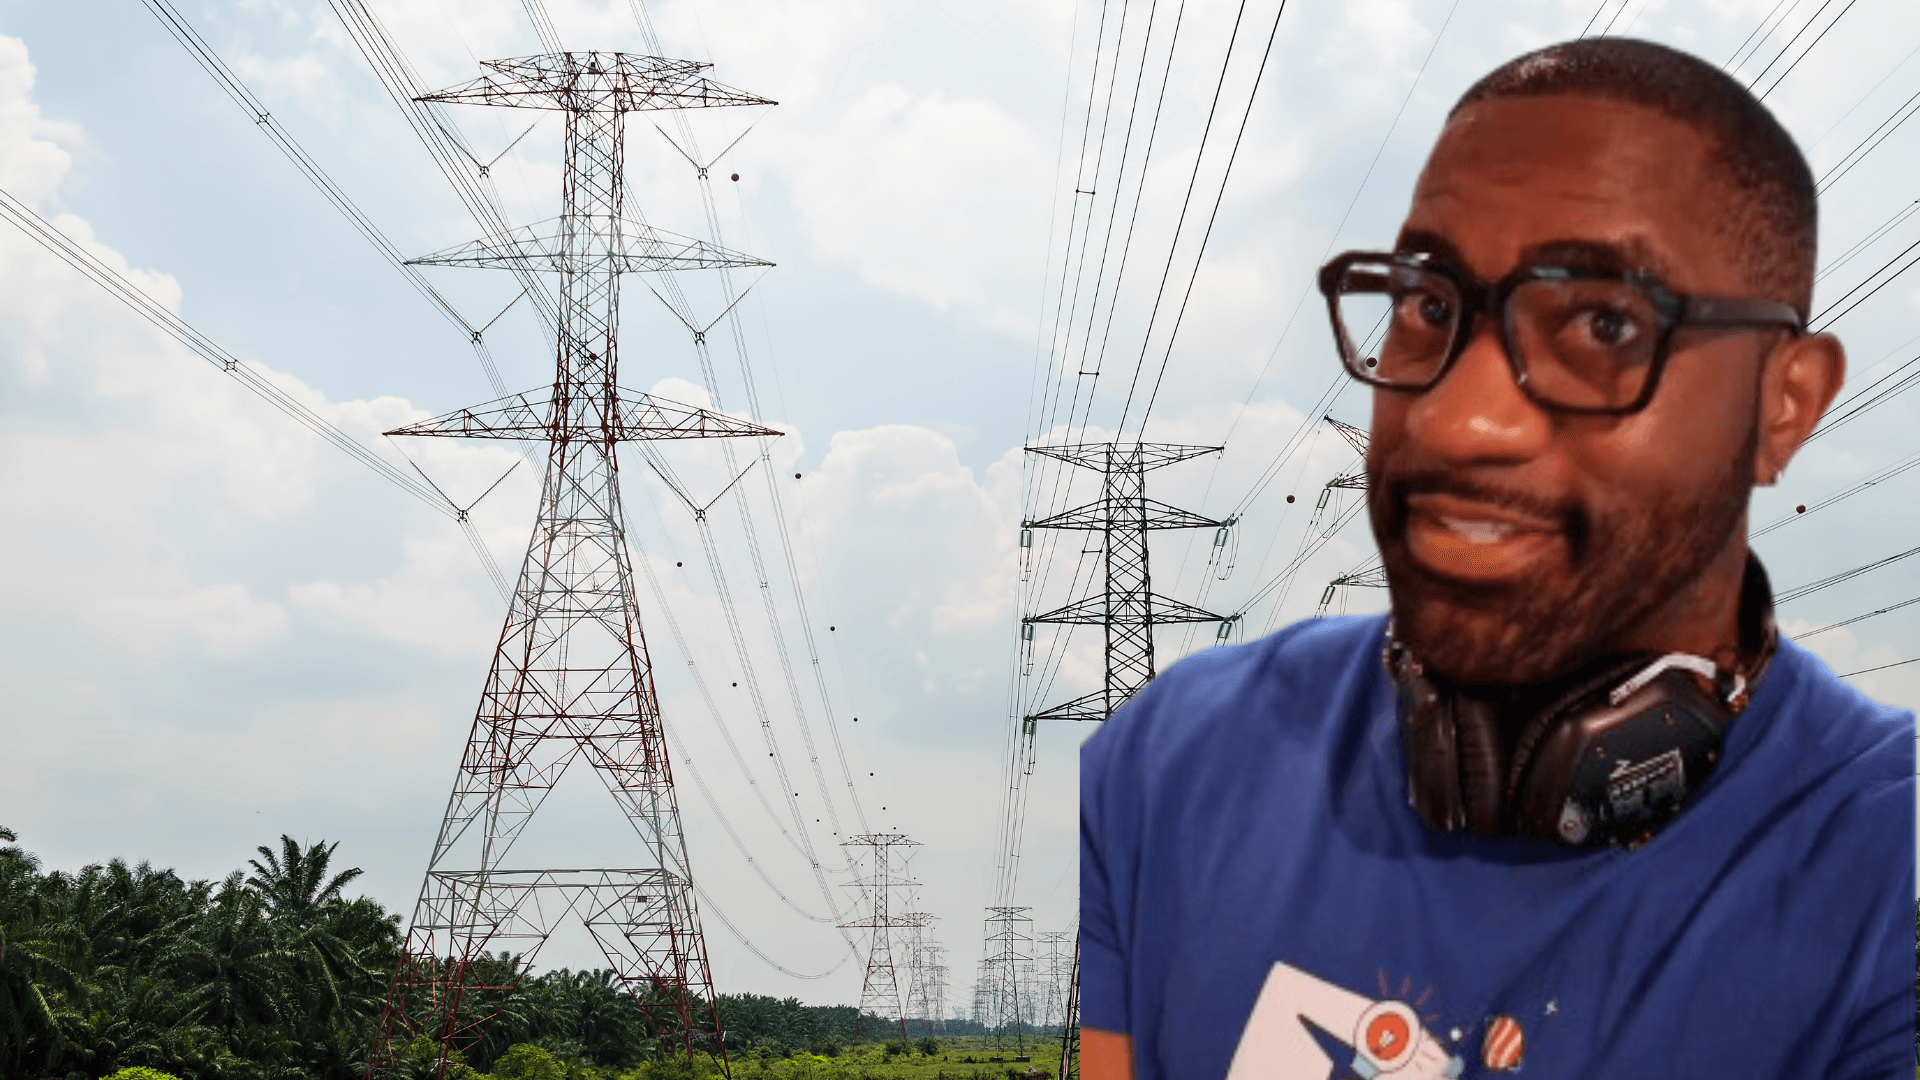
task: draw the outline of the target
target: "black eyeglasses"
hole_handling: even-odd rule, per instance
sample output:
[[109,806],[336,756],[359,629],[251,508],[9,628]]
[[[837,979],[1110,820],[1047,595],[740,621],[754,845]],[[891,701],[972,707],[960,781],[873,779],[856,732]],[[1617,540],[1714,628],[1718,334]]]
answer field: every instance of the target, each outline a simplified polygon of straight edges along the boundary
[[1376,387],[1418,393],[1437,385],[1464,350],[1480,313],[1497,313],[1504,351],[1518,387],[1534,402],[1560,412],[1619,416],[1641,410],[1651,400],[1668,356],[1671,338],[1679,327],[1780,327],[1798,335],[1804,324],[1793,306],[1768,300],[1691,297],[1671,292],[1651,274],[1544,266],[1520,267],[1496,282],[1482,282],[1426,255],[1348,252],[1322,267],[1319,278],[1345,369],[1357,380]]

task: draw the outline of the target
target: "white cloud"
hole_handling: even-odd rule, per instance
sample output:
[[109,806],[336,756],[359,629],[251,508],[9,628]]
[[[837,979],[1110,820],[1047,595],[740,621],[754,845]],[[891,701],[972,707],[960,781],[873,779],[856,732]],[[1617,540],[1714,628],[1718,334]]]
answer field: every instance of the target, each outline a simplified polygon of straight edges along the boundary
[[288,615],[279,605],[255,600],[241,584],[205,585],[174,596],[109,596],[100,601],[103,620],[122,633],[150,643],[175,640],[182,630],[198,636],[214,655],[228,655],[287,630]]

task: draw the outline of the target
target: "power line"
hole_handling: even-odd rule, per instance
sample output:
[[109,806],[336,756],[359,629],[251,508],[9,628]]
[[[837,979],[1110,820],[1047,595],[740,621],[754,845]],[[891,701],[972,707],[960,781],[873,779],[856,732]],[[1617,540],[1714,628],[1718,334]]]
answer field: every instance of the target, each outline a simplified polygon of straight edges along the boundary
[[1920,464],[1920,454],[1916,454],[1836,494],[1811,504],[1803,504],[1796,512],[1782,517],[1750,533],[1748,539],[1753,540],[1785,525],[1867,490]]
[[[1757,86],[1771,68],[1790,51],[1794,43],[1812,27],[1822,13],[1835,1],[1826,0],[1822,4],[1803,26],[1787,43],[1776,56],[1749,85],[1750,90]],[[1849,0],[1847,7],[1822,31],[1773,83],[1769,85],[1768,90],[1760,94],[1760,100],[1764,101],[1766,95],[1784,79],[1826,34],[1855,4],[1858,0]]]
[[1846,581],[1920,553],[1920,546],[1906,551],[1854,568],[1784,592],[1776,598],[1776,603],[1783,604]]
[[[1193,268],[1172,328],[1168,336],[1162,359],[1141,418],[1142,432],[1155,403],[1179,332],[1183,324],[1207,245],[1210,240],[1225,193],[1267,65],[1271,58],[1273,45],[1286,6],[1283,0],[1278,8],[1247,103],[1229,155],[1206,227],[1194,256]],[[1125,413],[1124,408],[1120,427],[1124,429]],[[1223,65],[1222,82],[1226,73]],[[1196,175],[1199,160],[1196,156]]]
[[1856,675],[1885,670],[1910,664],[1920,662],[1919,657],[1846,673],[1837,677],[1848,678]]
[[1901,609],[1920,602],[1920,597],[1915,597],[1873,611],[1793,635],[1793,640],[1799,640],[1834,629],[1840,628]]
[[0,216],[175,340],[298,423],[346,453],[390,483],[449,517],[458,517],[458,508],[433,488],[397,468],[275,384],[267,375],[222,348],[49,224],[11,194],[0,189]]

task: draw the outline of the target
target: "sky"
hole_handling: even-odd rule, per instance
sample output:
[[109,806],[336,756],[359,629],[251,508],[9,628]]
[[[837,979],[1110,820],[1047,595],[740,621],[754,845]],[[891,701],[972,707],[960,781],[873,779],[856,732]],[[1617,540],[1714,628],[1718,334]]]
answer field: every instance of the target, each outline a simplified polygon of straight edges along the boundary
[[[833,847],[859,831],[911,836],[916,899],[949,957],[949,1007],[966,1005],[989,903],[1026,905],[1036,932],[1067,929],[1075,911],[1075,749],[1091,726],[1042,722],[1025,752],[1018,718],[1099,685],[1098,639],[1019,621],[1090,589],[1099,562],[1068,533],[1021,546],[1022,522],[1094,497],[1093,474],[1036,463],[1023,446],[1137,436],[1224,450],[1150,474],[1152,497],[1233,526],[1155,536],[1155,590],[1229,617],[1234,641],[1316,614],[1326,582],[1371,557],[1364,518],[1311,545],[1358,496],[1323,486],[1359,461],[1318,416],[1366,425],[1366,395],[1341,383],[1311,276],[1333,252],[1389,246],[1445,110],[1475,78],[1527,48],[1606,28],[1686,48],[1753,81],[1824,177],[1920,91],[1920,31],[1904,0],[1474,0],[1116,1],[656,0],[646,8],[666,54],[711,62],[716,80],[781,103],[628,126],[628,174],[636,210],[658,228],[707,237],[701,183],[679,147],[690,131],[706,160],[723,243],[773,262],[714,333],[708,372],[685,329],[637,275],[623,281],[623,384],[778,427],[766,464],[722,494],[752,453],[679,445],[660,453],[708,515],[716,576],[688,506],[637,453],[622,457],[642,620],[674,749],[679,798],[719,989],[853,1003],[863,969],[831,922],[851,920],[852,877]],[[459,528],[248,393],[13,230],[0,229],[0,558],[0,819],[53,869],[123,857],[219,878],[282,835],[333,842],[367,894],[410,912],[505,609]],[[535,511],[537,470],[505,443],[386,439],[379,432],[495,396],[467,341],[319,195],[141,4],[0,2],[0,186],[314,411],[404,470],[409,460],[464,507],[471,519],[493,562],[517,569]],[[481,235],[325,2],[177,0],[182,14],[398,249],[423,256]],[[1822,505],[1914,455],[1920,397],[1898,395],[1814,440],[1752,508],[1755,545],[1780,592],[1913,548],[1915,471]],[[1900,126],[1822,192],[1820,310],[1920,238],[1910,176],[1920,125]],[[427,87],[465,83],[485,60],[540,52],[531,22],[514,0],[367,0]],[[461,106],[450,114],[490,168],[510,221],[529,225],[559,212],[561,125],[552,115]],[[439,290],[485,334],[509,390],[550,383],[552,351],[507,274],[427,267]],[[1907,378],[1920,347],[1920,277],[1898,277],[1834,324],[1850,355],[1848,394]],[[605,860],[627,827],[588,780],[559,788],[538,822],[543,856]],[[1783,630],[1800,634],[1920,595],[1918,559],[1780,605]],[[1920,657],[1920,604],[1804,639],[1840,674]],[[567,47],[644,52],[632,0],[551,0],[554,27]],[[1867,694],[1908,709],[1920,704],[1920,663],[1850,677]],[[1160,631],[1159,663],[1216,642],[1215,623]],[[721,318],[718,283],[681,276],[691,312]],[[1383,611],[1383,590],[1335,589],[1334,612]],[[590,945],[561,933],[541,963],[592,965]],[[1006,858],[1008,793],[1024,803],[1017,862]],[[757,758],[771,738],[781,774]]]

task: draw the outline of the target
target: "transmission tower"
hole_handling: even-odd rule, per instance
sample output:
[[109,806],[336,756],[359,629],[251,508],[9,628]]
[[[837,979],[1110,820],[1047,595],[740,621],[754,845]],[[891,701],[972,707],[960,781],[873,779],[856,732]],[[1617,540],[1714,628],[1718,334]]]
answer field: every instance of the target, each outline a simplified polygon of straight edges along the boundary
[[919,884],[892,869],[893,849],[920,846],[901,834],[872,834],[850,838],[841,846],[864,846],[872,849],[873,875],[852,885],[868,890],[873,905],[871,913],[862,921],[839,924],[846,929],[862,928],[871,930],[871,942],[862,993],[856,1016],[856,1040],[869,1014],[884,1017],[897,1026],[901,1038],[906,1038],[906,997],[896,971],[891,930],[923,927],[931,917],[924,913],[891,910],[891,892]]
[[933,1033],[936,1016],[932,980],[932,966],[941,948],[925,940],[924,928],[936,917],[928,913],[909,912],[921,920],[910,928],[907,942],[909,975],[904,996],[903,1020],[908,1021],[918,1020],[927,1036]]
[[[1334,490],[1366,491],[1369,486],[1364,464],[1371,438],[1366,430],[1335,420],[1330,415],[1322,418],[1362,457],[1359,471],[1337,476],[1325,485],[1316,508],[1316,520]],[[1378,561],[1377,555],[1364,566],[1332,578],[1324,590],[1315,613],[1315,618],[1326,616],[1339,587],[1354,587],[1385,588],[1389,585],[1384,568],[1372,565]]]
[[940,961],[946,951],[944,947],[936,944],[927,944],[924,949],[926,961],[926,969],[929,991],[930,1013],[933,1018],[935,1032],[942,1033],[946,1032],[946,983],[948,967]]
[[1050,1029],[1062,1021],[1064,1014],[1063,1001],[1070,972],[1068,965],[1070,955],[1062,951],[1062,946],[1073,936],[1067,931],[1049,931],[1040,935],[1045,949],[1044,998],[1036,1015],[1040,1026],[1045,1029]]
[[[555,379],[550,389],[517,395],[399,429],[391,434],[546,441],[548,449],[539,514],[384,1009],[380,1039],[367,1056],[367,1076],[388,1075],[415,1034],[430,1034],[440,1043],[440,1075],[451,1051],[468,1044],[564,918],[579,918],[642,1008],[652,1035],[679,1035],[689,1056],[698,1048],[725,1055],[650,663],[635,601],[618,484],[616,444],[628,441],[775,435],[771,429],[621,389],[616,374],[620,273],[769,264],[650,228],[623,216],[624,117],[632,111],[772,103],[705,79],[703,63],[586,51],[489,62],[482,78],[421,100],[556,109],[566,117],[562,212],[557,220],[417,260],[421,263],[549,271],[561,276]],[[529,821],[567,769],[582,759],[592,766],[641,841],[624,867],[553,869],[536,850],[508,859]]]
[[1066,999],[1066,1013],[1062,1032],[1061,1057],[1058,1080],[1078,1080],[1080,1074],[1079,986],[1080,940],[1077,932],[1074,937],[1074,949],[1071,966],[1070,989]]
[[1100,625],[1105,635],[1105,678],[1103,688],[1026,717],[1029,728],[1037,720],[1104,720],[1156,674],[1153,627],[1165,624],[1219,622],[1226,627],[1227,617],[1151,592],[1147,536],[1155,530],[1225,527],[1229,525],[1146,497],[1146,472],[1223,449],[1140,442],[1028,447],[1029,451],[1103,474],[1102,496],[1097,501],[1041,519],[1023,522],[1024,529],[1059,529],[1101,533],[1105,575],[1103,591],[1023,620],[1023,638],[1030,641],[1035,624]]
[[1007,1024],[1012,1023],[1018,1053],[1025,1054],[1023,1022],[1031,1017],[1023,1015],[1019,965],[1032,959],[1020,952],[1020,945],[1032,939],[1020,931],[1020,924],[1031,925],[1031,919],[1024,914],[1030,907],[997,906],[986,908],[991,914],[987,921],[988,968],[989,972],[988,1003],[992,1013],[996,1047],[1000,1047]]
[[[1153,630],[1161,624],[1219,622],[1222,640],[1230,629],[1233,619],[1151,592],[1148,537],[1155,530],[1229,527],[1234,522],[1211,519],[1147,498],[1145,473],[1223,449],[1147,442],[1114,442],[1026,448],[1030,452],[1099,472],[1103,477],[1102,495],[1097,501],[1044,518],[1023,522],[1023,529],[1059,529],[1101,533],[1105,575],[1103,592],[1023,620],[1022,637],[1030,650],[1034,624],[1101,625],[1105,636],[1105,680],[1101,689],[1025,717],[1023,736],[1027,760],[1032,761],[1036,722],[1043,720],[1103,721],[1157,674]],[[1077,1003],[1070,1008],[1067,1036],[1077,1054]],[[1073,965],[1067,997],[1078,1003],[1078,961]]]

